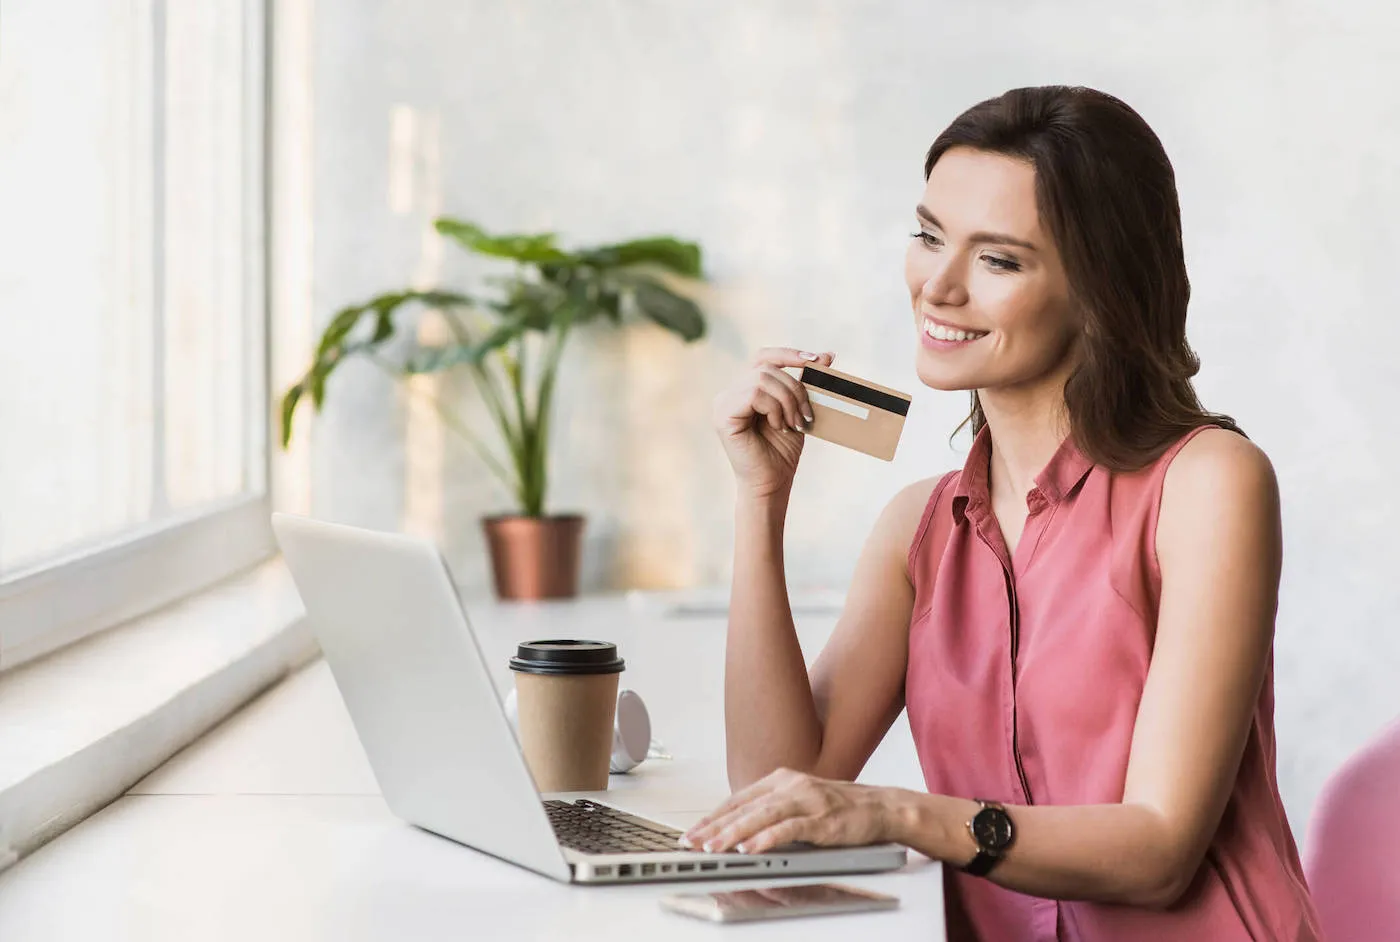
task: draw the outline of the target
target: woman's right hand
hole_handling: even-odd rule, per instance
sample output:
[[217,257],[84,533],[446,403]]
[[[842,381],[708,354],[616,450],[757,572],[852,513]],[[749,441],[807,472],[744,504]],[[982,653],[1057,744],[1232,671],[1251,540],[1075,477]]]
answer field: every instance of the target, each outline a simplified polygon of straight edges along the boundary
[[714,406],[715,424],[740,488],[749,496],[764,498],[782,493],[790,487],[804,443],[803,430],[811,424],[812,414],[805,386],[781,368],[811,365],[830,366],[834,357],[832,353],[812,354],[789,348],[766,348],[759,352],[750,370],[716,398]]

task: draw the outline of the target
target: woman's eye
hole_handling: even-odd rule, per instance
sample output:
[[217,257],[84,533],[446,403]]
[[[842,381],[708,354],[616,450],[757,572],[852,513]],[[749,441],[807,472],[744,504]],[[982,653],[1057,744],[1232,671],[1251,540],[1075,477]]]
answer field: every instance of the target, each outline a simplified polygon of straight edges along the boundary
[[933,247],[941,243],[937,236],[923,231],[911,233],[911,237],[918,239],[928,246]]
[[982,256],[994,268],[1005,271],[1019,271],[1021,267],[1019,263],[1015,261],[994,256]]

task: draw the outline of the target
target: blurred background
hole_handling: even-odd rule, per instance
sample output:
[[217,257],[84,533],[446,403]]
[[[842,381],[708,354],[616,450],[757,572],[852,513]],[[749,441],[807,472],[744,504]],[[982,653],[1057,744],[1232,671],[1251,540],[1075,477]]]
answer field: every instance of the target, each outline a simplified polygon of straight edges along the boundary
[[[1232,414],[1273,459],[1282,485],[1287,554],[1275,652],[1280,783],[1295,832],[1301,835],[1319,787],[1343,758],[1400,711],[1396,491],[1400,283],[1392,276],[1400,208],[1400,8],[1381,2],[990,3],[866,2],[470,2],[85,0],[61,4],[0,1],[0,579],[27,584],[72,554],[178,522],[217,521],[226,534],[270,505],[437,539],[467,594],[491,591],[481,516],[513,509],[513,500],[428,403],[438,396],[475,427],[490,427],[480,398],[461,374],[434,373],[397,381],[366,361],[346,362],[328,383],[321,413],[304,408],[286,452],[276,442],[279,397],[305,372],[319,336],[337,310],[389,290],[470,284],[492,266],[439,236],[432,221],[446,213],[503,233],[556,232],[563,247],[671,233],[703,247],[704,280],[690,291],[709,327],[694,344],[643,320],[578,328],[561,363],[547,510],[585,513],[581,591],[724,587],[732,560],[732,479],[710,423],[710,401],[762,345],[836,351],[836,367],[915,394],[896,459],[888,464],[814,440],[805,449],[787,523],[787,561],[795,598],[841,591],[877,512],[901,485],[963,464],[966,397],[921,388],[902,264],[928,145],[962,109],[1017,85],[1087,84],[1124,98],[1155,128],[1176,168],[1193,296],[1187,329],[1203,364],[1197,386],[1208,408]],[[426,317],[398,340],[406,347],[433,339]]]

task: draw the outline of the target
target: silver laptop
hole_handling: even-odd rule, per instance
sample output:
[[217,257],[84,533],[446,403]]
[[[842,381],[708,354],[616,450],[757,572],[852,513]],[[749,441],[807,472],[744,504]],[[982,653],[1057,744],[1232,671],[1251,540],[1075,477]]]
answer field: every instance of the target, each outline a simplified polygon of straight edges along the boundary
[[598,802],[538,794],[447,569],[435,545],[422,539],[338,525],[277,513],[272,525],[321,647],[389,808],[408,823],[563,882],[598,883],[885,871],[904,866],[907,852],[899,845],[823,849],[798,844],[759,855],[707,854],[678,849],[676,829]]

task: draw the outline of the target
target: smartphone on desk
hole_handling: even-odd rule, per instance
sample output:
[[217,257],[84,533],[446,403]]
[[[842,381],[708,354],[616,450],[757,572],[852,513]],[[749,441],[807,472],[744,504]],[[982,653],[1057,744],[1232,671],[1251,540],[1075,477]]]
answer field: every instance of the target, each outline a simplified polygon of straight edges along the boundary
[[664,908],[685,915],[716,922],[738,922],[765,919],[897,909],[899,902],[897,897],[842,884],[821,883],[757,888],[718,892],[669,895],[660,900]]

